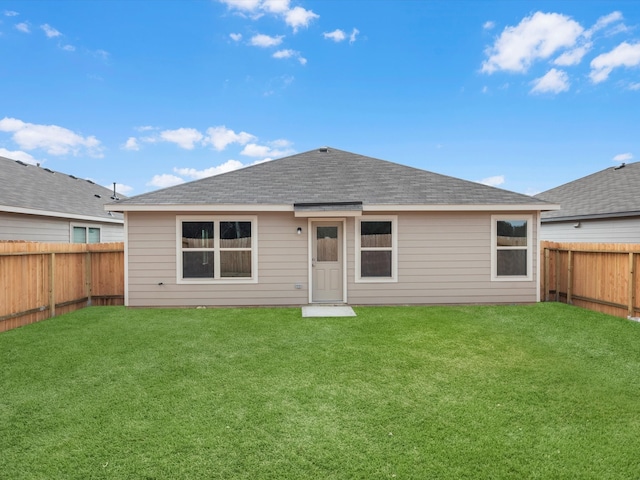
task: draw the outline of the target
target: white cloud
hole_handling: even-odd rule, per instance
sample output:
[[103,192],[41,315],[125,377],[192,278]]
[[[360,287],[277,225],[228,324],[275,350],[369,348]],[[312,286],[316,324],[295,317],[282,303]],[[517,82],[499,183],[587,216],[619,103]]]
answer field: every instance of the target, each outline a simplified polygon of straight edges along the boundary
[[44,24],[40,26],[40,27],[48,38],[53,38],[58,37],[62,35],[59,31],[47,24]]
[[271,142],[269,146],[252,143],[246,145],[240,153],[242,155],[252,157],[282,157],[296,152],[290,147],[291,143],[285,140],[276,140],[275,142]]
[[232,40],[236,42],[239,42],[242,38],[242,34],[238,33],[230,33],[229,35]]
[[304,66],[307,62],[306,58],[301,56],[300,52],[293,50],[289,49],[280,50],[275,52],[272,56],[277,59],[296,58]]
[[212,167],[202,170],[197,170],[193,168],[174,168],[174,172],[179,175],[188,177],[194,179],[200,179],[225,173],[245,167],[245,165],[239,161],[232,159],[218,166]]
[[497,176],[493,176],[485,178],[479,181],[478,183],[484,184],[484,185],[496,187],[505,183],[505,178],[502,174]]
[[110,53],[104,50],[100,49],[93,52],[94,56],[95,56],[105,61],[110,57]]
[[207,131],[207,138],[204,142],[212,144],[217,151],[222,151],[229,145],[235,143],[242,145],[244,145],[251,141],[256,140],[256,137],[246,132],[241,132],[237,134],[232,130],[223,125],[223,126],[210,127]]
[[633,159],[633,154],[629,153],[624,153],[616,155],[611,159],[615,162],[625,162]]
[[252,37],[250,41],[250,45],[265,48],[270,47],[277,46],[281,44],[284,37],[283,35],[273,37],[268,35],[262,34],[257,34]]
[[241,156],[242,155],[253,157],[263,157],[268,156],[271,150],[268,146],[262,146],[252,143],[246,145],[241,152]]
[[66,45],[61,46],[61,47],[63,50],[72,52],[76,50],[77,49],[73,46],[68,44]]
[[161,132],[160,135],[161,139],[165,141],[174,143],[183,149],[192,150],[195,146],[195,144],[201,142],[204,137],[198,130],[191,128],[180,128],[175,130],[166,130]]
[[4,148],[0,148],[0,156],[14,160],[19,160],[29,164],[35,165],[42,162],[37,161],[33,156],[23,151],[18,150],[16,151],[11,151]]
[[152,131],[157,129],[156,127],[150,126],[146,125],[148,126],[141,126],[135,127],[136,130],[141,132],[148,131]]
[[495,28],[495,24],[496,25],[494,21],[486,21],[483,25],[483,29],[488,30]]
[[319,18],[319,15],[315,14],[313,11],[304,9],[304,8],[297,6],[292,9],[288,10],[285,14],[285,21],[288,25],[292,27],[295,33],[301,26],[305,28],[309,25],[312,20]]
[[154,175],[152,179],[147,183],[148,186],[152,186],[162,188],[164,188],[184,183],[183,179],[177,176],[170,174],[163,174],[159,175]]
[[323,38],[332,40],[335,42],[340,42],[345,40],[346,38],[346,33],[339,29],[337,29],[331,32],[324,32],[323,34]]
[[102,147],[100,142],[93,136],[85,137],[65,128],[54,125],[42,125],[27,123],[17,119],[5,117],[0,122],[0,131],[13,133],[12,138],[22,149],[27,150],[42,149],[52,155],[65,155],[70,153],[74,155],[78,155],[82,152],[94,157],[102,157]]
[[570,84],[567,73],[563,71],[552,68],[543,76],[533,81],[533,87],[530,93],[558,93],[569,90]]
[[532,15],[523,19],[517,26],[506,27],[494,44],[485,51],[488,58],[482,65],[482,72],[490,74],[501,70],[521,73],[526,72],[531,64],[536,60],[548,58],[560,49],[572,47],[584,31],[583,27],[569,17],[561,14],[536,12]]
[[587,36],[591,36],[594,33],[605,28],[606,27],[611,24],[623,20],[623,16],[621,12],[615,11],[607,15],[601,17],[597,20],[596,24],[585,33]]
[[589,75],[593,83],[599,83],[605,81],[614,69],[620,67],[634,67],[640,65],[640,43],[632,44],[623,42],[611,51],[607,53],[599,55],[591,61],[591,71]]
[[290,0],[264,0],[261,5],[264,10],[268,12],[280,14],[287,12],[289,9]]
[[288,140],[284,139],[278,139],[268,143],[272,146],[279,148],[288,148],[292,146],[292,142]]
[[349,37],[349,43],[352,44],[356,41],[357,35],[361,32],[356,28],[354,28],[351,33]]
[[10,17],[18,16],[19,14],[18,12],[9,10],[5,10],[3,13],[5,16]]
[[278,59],[289,58],[299,53],[295,51],[290,49],[284,49],[286,50],[281,50],[277,51],[272,55],[273,57]]
[[138,141],[135,137],[129,137],[126,142],[123,146],[122,148],[126,150],[135,151],[139,151],[140,147]]
[[230,8],[234,8],[239,10],[251,12],[257,10],[261,3],[261,0],[219,0]]
[[640,90],[640,83],[631,83],[628,85],[628,89],[634,91]]
[[15,25],[15,28],[19,31],[23,32],[24,33],[29,33],[31,32],[29,24],[27,22],[23,22]]
[[592,43],[588,42],[580,46],[562,53],[559,57],[554,60],[553,64],[560,66],[571,66],[579,64],[584,56],[590,51],[592,47]]

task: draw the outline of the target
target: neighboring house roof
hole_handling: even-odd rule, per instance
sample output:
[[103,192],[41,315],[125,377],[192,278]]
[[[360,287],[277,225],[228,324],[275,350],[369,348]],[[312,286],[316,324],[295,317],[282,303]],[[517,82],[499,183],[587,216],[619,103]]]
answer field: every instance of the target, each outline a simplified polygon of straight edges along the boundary
[[106,212],[104,208],[105,203],[112,201],[112,191],[91,181],[77,178],[73,176],[22,162],[0,157],[0,211],[26,214],[50,216],[80,220],[105,222],[110,223],[123,223],[123,215],[116,213]]
[[552,212],[545,212],[542,216],[542,222],[579,220],[584,219],[635,216],[640,215],[640,161],[629,164],[623,164],[618,167],[611,167],[536,195],[539,199],[560,204],[562,209]]
[[227,173],[129,198],[106,207],[116,211],[153,209],[148,207],[159,207],[178,209],[184,205],[260,205],[274,207],[279,206],[297,210],[314,209],[330,209],[333,204],[338,210],[361,210],[368,207],[437,205],[442,206],[464,206],[493,205],[526,207],[531,210],[557,207],[532,197],[488,186],[332,148],[324,147],[318,149],[263,163]]

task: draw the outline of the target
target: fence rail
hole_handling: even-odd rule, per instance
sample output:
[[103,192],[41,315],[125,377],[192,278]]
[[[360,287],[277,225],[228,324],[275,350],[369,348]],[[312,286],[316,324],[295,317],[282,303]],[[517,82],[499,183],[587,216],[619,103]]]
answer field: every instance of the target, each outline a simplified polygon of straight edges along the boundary
[[122,305],[124,301],[124,243],[82,244],[58,244],[27,242],[0,242],[0,332],[39,321],[91,305]]
[[637,317],[640,313],[640,282],[638,278],[640,270],[640,244],[559,243],[542,241],[541,249],[544,254],[540,278],[543,301],[560,301],[622,317]]

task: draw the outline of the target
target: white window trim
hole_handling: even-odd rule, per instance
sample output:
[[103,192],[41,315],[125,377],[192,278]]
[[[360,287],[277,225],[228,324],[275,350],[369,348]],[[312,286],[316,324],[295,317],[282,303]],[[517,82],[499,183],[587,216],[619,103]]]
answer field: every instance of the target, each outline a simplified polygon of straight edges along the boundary
[[[364,215],[364,216],[356,218],[355,225],[355,283],[398,283],[398,254],[397,215]],[[390,221],[392,232],[392,245],[391,249],[392,257],[392,277],[361,277],[361,223],[370,221]],[[386,247],[378,250],[389,250]],[[366,250],[376,250],[371,247]]]
[[84,244],[89,244],[88,239],[89,241],[89,228],[98,229],[99,233],[99,241],[94,243],[102,243],[102,230],[101,225],[92,224],[78,223],[70,223],[70,243],[75,243],[73,240],[73,232],[75,227],[85,228],[87,242]]
[[[258,256],[257,252],[258,238],[258,229],[257,216],[245,216],[241,215],[227,216],[201,215],[176,215],[176,280],[177,284],[254,284],[258,283]],[[251,221],[251,242],[252,276],[248,277],[232,278],[228,277],[220,278],[183,278],[182,221],[214,222],[214,247],[211,249],[187,249],[191,251],[213,251],[215,260],[214,266],[215,268],[214,276],[219,273],[220,261],[219,263],[220,253],[219,222],[230,221]]]
[[[533,277],[533,215],[527,214],[521,215],[491,215],[491,281],[532,281]],[[522,247],[497,247],[497,221],[508,221],[512,220],[523,220],[527,221],[527,274],[518,276],[498,276],[497,271],[497,250],[522,250]]]

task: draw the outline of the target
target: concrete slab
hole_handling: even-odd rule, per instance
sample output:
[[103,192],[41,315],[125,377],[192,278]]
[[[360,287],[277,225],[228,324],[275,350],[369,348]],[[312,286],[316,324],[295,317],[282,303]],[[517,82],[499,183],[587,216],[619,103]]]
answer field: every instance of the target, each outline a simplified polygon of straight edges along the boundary
[[350,306],[323,306],[313,305],[311,306],[306,306],[302,307],[302,318],[317,317],[353,317],[357,315]]

